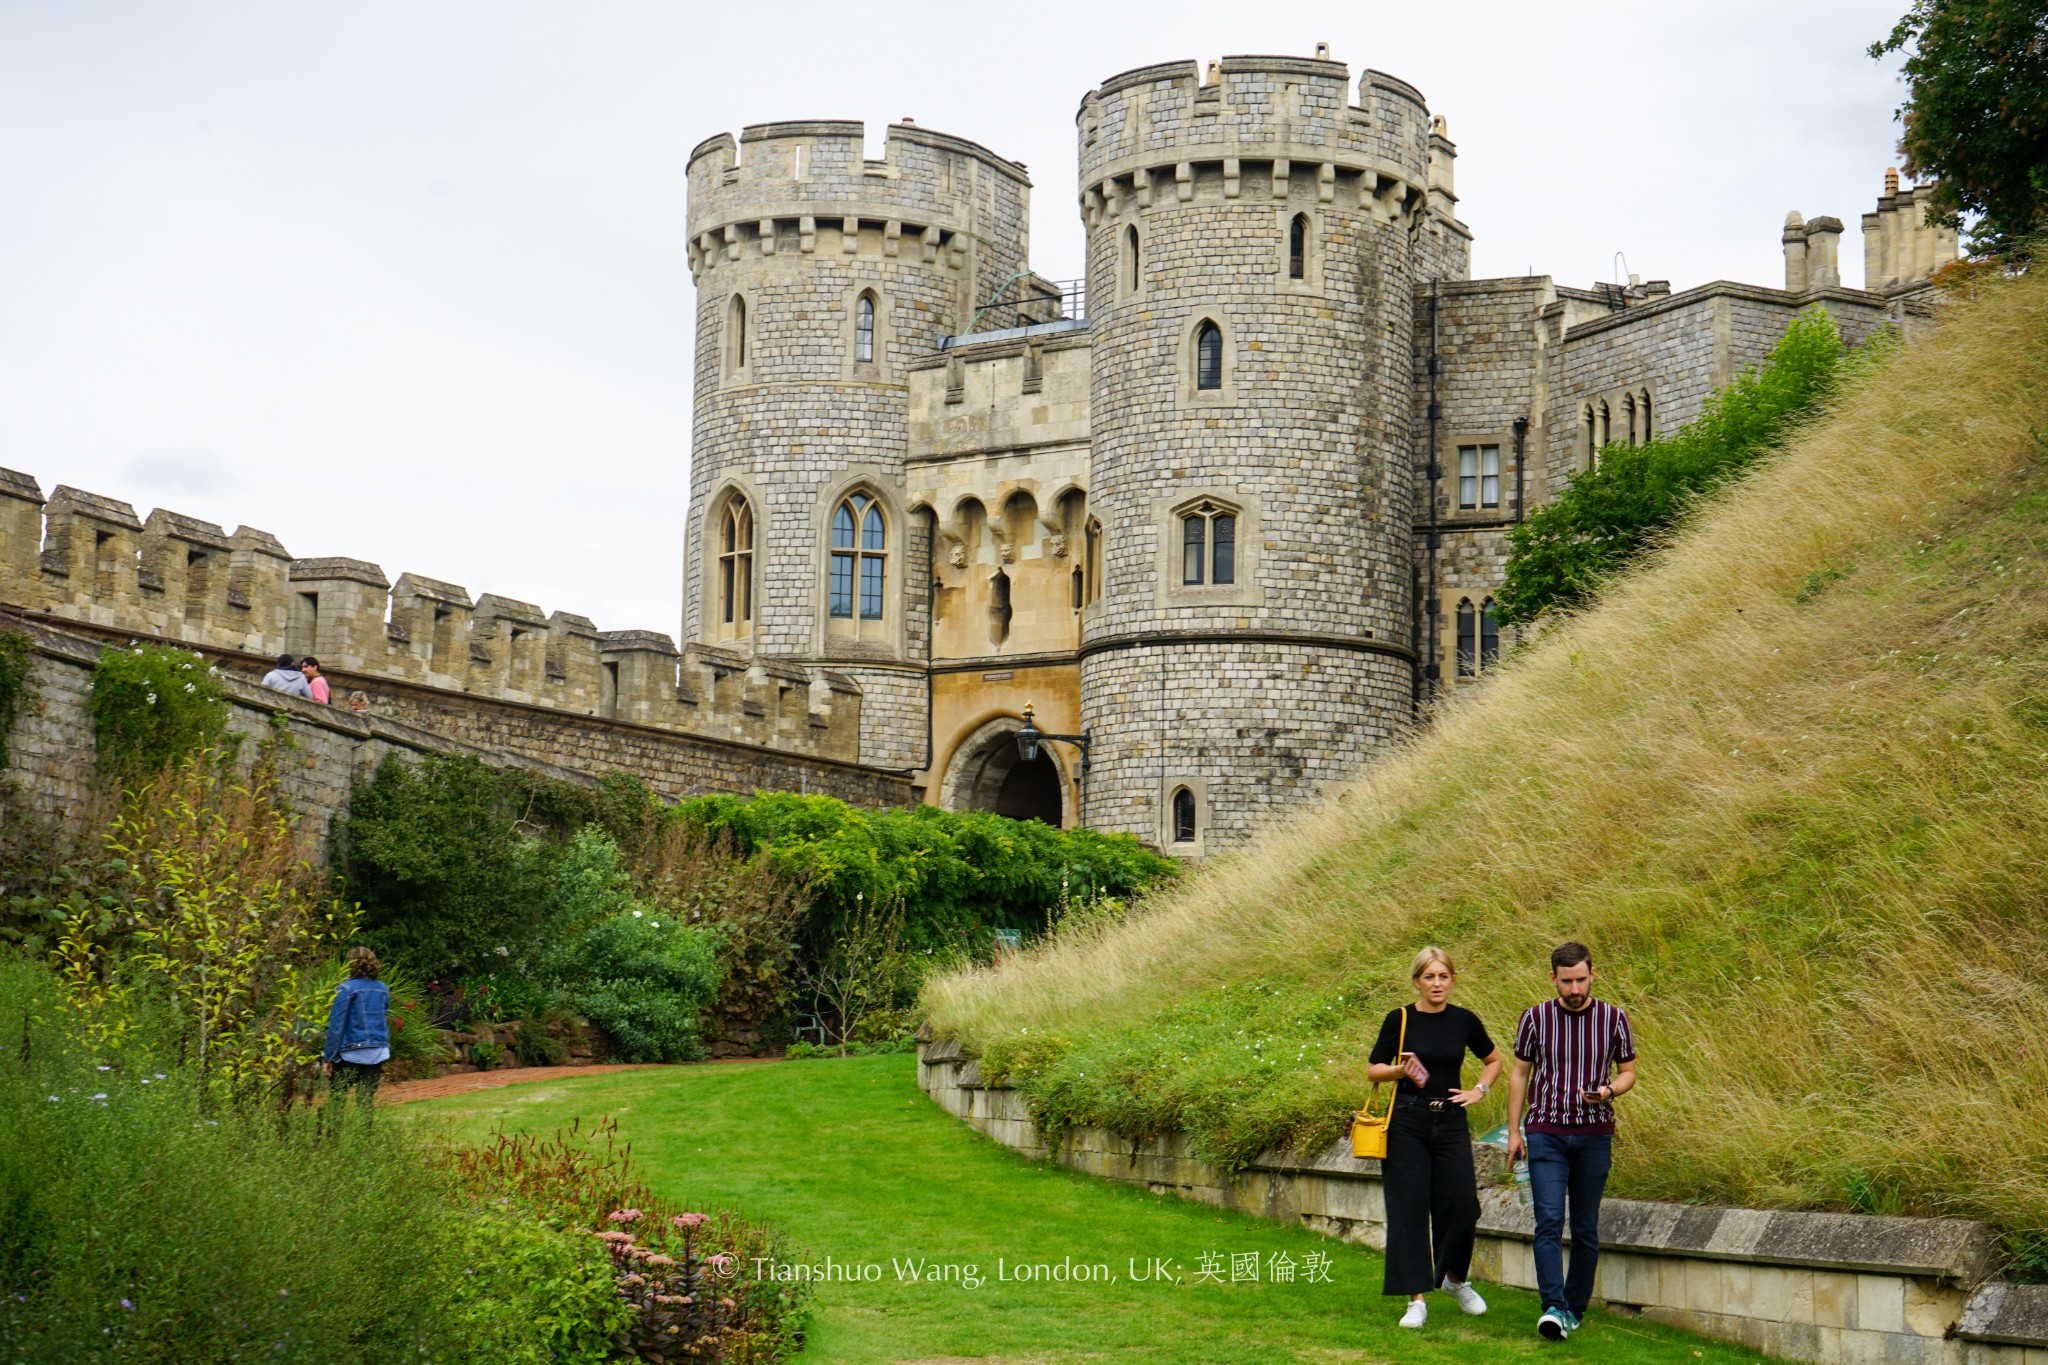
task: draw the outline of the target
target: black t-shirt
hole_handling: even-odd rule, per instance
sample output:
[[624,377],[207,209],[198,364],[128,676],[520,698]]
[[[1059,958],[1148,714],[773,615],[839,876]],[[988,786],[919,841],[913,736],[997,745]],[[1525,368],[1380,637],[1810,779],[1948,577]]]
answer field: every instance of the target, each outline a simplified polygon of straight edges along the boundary
[[[1429,1073],[1428,1084],[1419,1091],[1405,1075],[1397,1083],[1397,1094],[1417,1094],[1432,1099],[1447,1098],[1452,1090],[1460,1087],[1460,1071],[1465,1051],[1482,1060],[1496,1049],[1479,1017],[1471,1011],[1450,1003],[1439,1013],[1424,1013],[1413,1004],[1404,1007],[1407,1017],[1405,1050],[1416,1055]],[[1376,1064],[1392,1064],[1396,1060],[1403,1009],[1389,1012],[1368,1060]]]

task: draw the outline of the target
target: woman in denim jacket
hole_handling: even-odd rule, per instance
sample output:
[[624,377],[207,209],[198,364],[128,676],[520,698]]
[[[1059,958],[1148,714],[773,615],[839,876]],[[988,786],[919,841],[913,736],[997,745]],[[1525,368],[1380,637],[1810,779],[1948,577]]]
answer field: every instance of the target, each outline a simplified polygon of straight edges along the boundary
[[344,1087],[354,1088],[360,1106],[373,1105],[383,1063],[390,1055],[387,1015],[390,992],[380,978],[381,966],[374,952],[369,947],[354,947],[345,954],[346,977],[338,984],[330,1011],[322,1068],[330,1079],[331,1097],[338,1100]]

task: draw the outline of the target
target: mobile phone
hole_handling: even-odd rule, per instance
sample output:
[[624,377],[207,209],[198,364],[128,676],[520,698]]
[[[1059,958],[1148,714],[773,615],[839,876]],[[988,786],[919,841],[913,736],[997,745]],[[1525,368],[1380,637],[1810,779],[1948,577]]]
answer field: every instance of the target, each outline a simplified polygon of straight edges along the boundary
[[1596,1087],[1595,1089],[1581,1091],[1583,1102],[1596,1104],[1609,1102],[1602,1099],[1599,1092],[1600,1088]]

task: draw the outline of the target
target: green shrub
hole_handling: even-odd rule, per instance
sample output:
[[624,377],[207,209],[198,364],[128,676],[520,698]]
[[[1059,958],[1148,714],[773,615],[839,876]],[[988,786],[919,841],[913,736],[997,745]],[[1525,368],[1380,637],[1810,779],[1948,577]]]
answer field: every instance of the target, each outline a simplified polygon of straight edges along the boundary
[[429,756],[409,764],[393,754],[351,796],[347,821],[338,823],[331,857],[363,911],[362,935],[385,957],[402,962],[427,979],[488,970],[532,942],[548,918],[550,853],[545,840],[587,813],[577,806],[573,788],[521,773],[490,769],[472,757]]
[[396,1125],[350,1122],[322,1134],[305,1108],[284,1113],[209,1102],[197,1077],[164,1057],[109,1069],[44,1020],[62,1018],[50,973],[16,957],[0,957],[0,1010],[11,1039],[0,1061],[0,1357],[8,1360],[465,1359],[436,1309],[458,1290],[457,1227],[440,1181]]
[[471,1359],[522,1365],[598,1365],[612,1358],[612,1341],[631,1325],[631,1314],[616,1287],[611,1260],[602,1241],[549,1226],[522,1213],[496,1211],[471,1214],[462,1248],[463,1278],[452,1308],[452,1326],[474,1353]]
[[742,855],[762,854],[803,886],[813,899],[809,930],[812,943],[826,943],[858,904],[899,900],[905,908],[904,945],[911,953],[966,944],[984,948],[994,928],[1040,932],[1062,896],[1131,895],[1176,873],[1173,861],[1151,853],[1130,836],[1013,820],[987,812],[947,812],[928,806],[883,810],[856,809],[830,797],[761,793],[749,801],[719,794],[680,802],[671,818],[691,823],[713,838],[728,833]]
[[625,1061],[676,1061],[702,1056],[700,1019],[715,997],[719,976],[716,933],[690,927],[656,906],[635,897],[610,836],[597,826],[587,826],[576,834],[560,868],[556,890],[557,932],[565,935],[566,947],[549,959],[546,971],[572,1007],[611,1036],[618,1056]]
[[1526,623],[1547,609],[1582,606],[1607,578],[1629,566],[1675,527],[1700,498],[1755,463],[1826,402],[1849,374],[1896,351],[1896,334],[1883,330],[1853,356],[1845,354],[1837,330],[1817,304],[1799,316],[1763,362],[1708,399],[1698,417],[1671,434],[1637,446],[1611,444],[1602,448],[1594,468],[1572,474],[1565,490],[1509,532],[1510,550],[1503,587],[1494,595],[1501,623]]
[[478,1070],[487,1071],[497,1064],[499,1057],[498,1044],[488,1039],[481,1039],[470,1044],[470,1061]]
[[189,755],[208,749],[232,751],[236,742],[227,729],[229,705],[215,670],[196,652],[165,645],[138,646],[132,649],[105,649],[94,666],[89,706],[103,775],[118,781],[157,771]]

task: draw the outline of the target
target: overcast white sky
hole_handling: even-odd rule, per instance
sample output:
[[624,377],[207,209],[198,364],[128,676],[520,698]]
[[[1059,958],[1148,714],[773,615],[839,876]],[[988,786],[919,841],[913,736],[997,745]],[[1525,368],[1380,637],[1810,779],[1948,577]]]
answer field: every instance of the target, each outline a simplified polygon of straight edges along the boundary
[[1578,285],[1627,269],[1683,288],[1719,277],[1780,284],[1779,227],[1788,208],[1845,219],[1844,282],[1862,277],[1856,217],[1871,207],[1895,148],[1896,64],[1866,58],[1906,0],[1718,0],[1714,3],[1038,3],[1023,5],[680,4],[633,0],[190,0],[0,0],[0,465],[152,507],[273,531],[298,556],[346,555],[592,616],[602,628],[677,631],[690,423],[691,284],[683,250],[688,150],[711,133],[784,117],[863,117],[877,147],[883,123],[908,115],[1029,164],[1035,179],[1034,265],[1053,279],[1082,274],[1072,121],[1081,94],[1104,77],[1152,61],[1314,51],[1396,74],[1421,88],[1459,146],[1460,213],[1476,232],[1475,276],[1546,273]]

